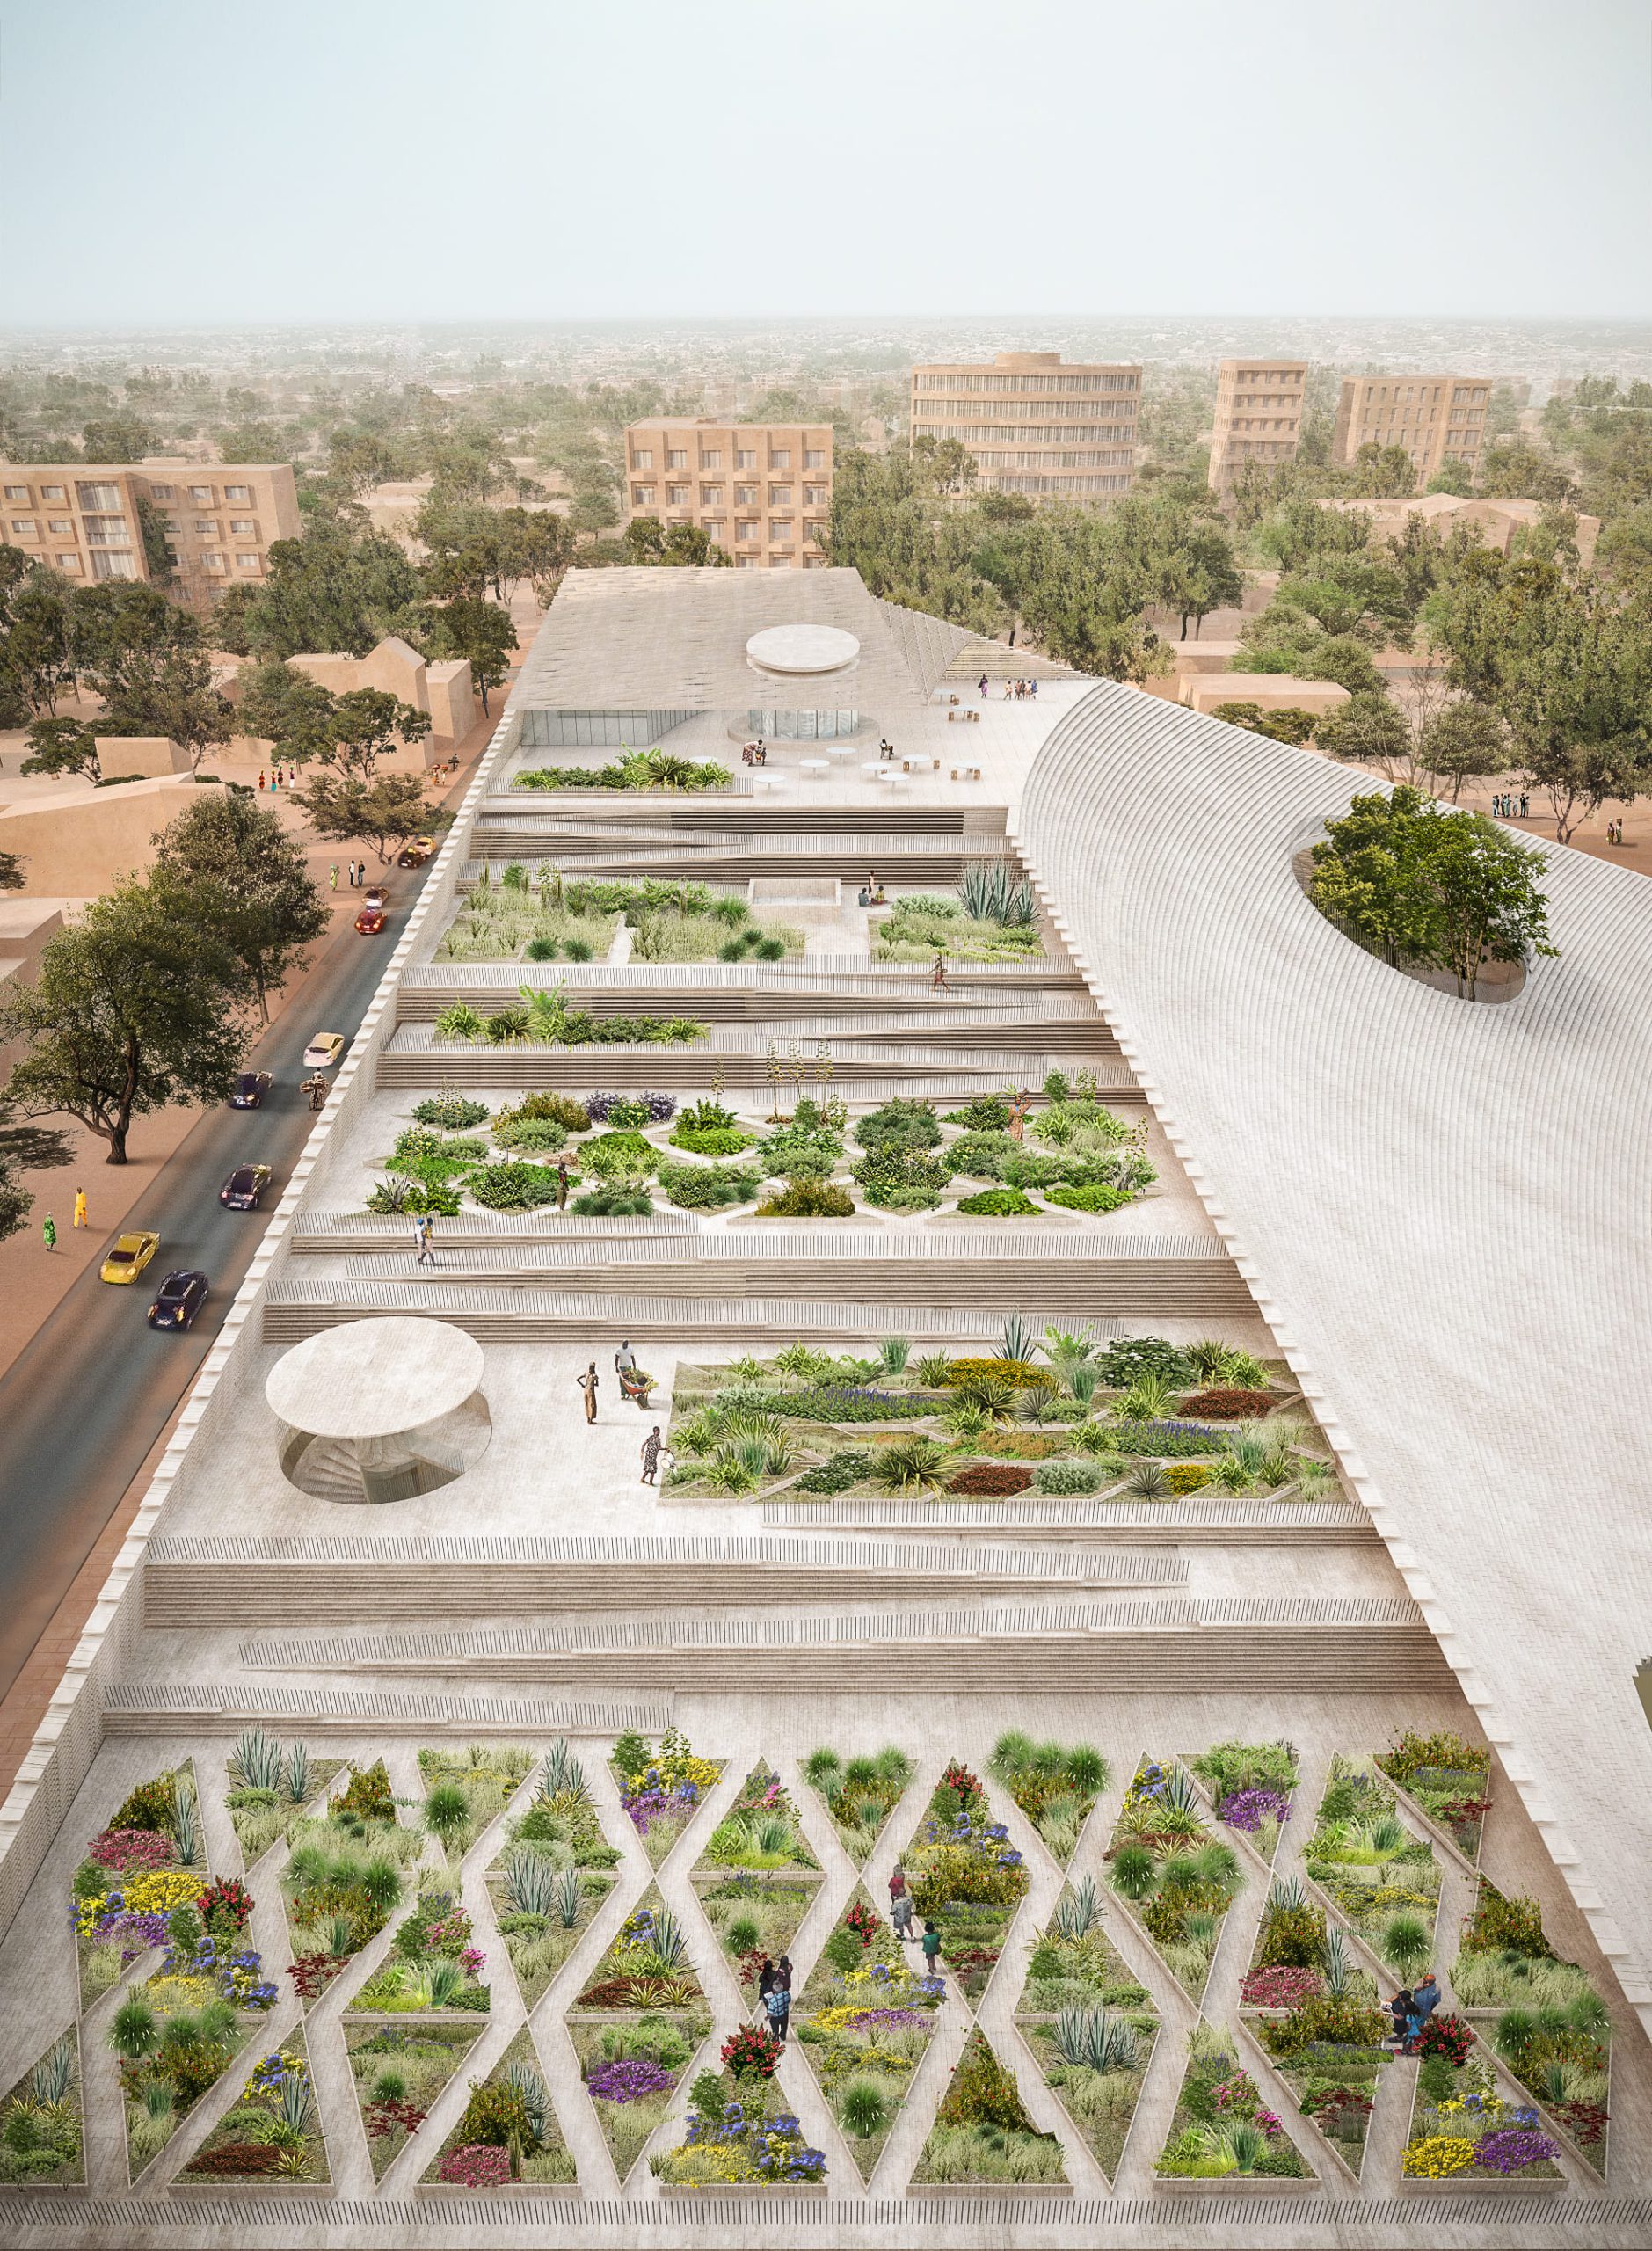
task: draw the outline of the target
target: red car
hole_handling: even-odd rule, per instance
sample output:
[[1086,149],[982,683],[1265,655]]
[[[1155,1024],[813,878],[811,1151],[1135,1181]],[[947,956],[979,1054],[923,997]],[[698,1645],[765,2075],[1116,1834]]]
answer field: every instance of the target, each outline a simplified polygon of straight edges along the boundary
[[386,928],[386,913],[382,906],[368,905],[360,911],[354,921],[354,929],[360,935],[378,935]]

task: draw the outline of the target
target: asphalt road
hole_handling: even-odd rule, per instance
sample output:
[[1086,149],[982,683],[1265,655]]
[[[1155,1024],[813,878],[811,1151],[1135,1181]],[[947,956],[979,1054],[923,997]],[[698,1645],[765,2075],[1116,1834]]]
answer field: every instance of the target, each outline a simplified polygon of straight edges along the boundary
[[[302,1049],[317,1030],[336,1030],[353,1038],[377,987],[403,922],[429,871],[396,872],[386,931],[377,938],[359,937],[347,922],[321,947],[297,999],[248,1057],[248,1067],[270,1071],[275,1084],[258,1111],[219,1109],[201,1115],[126,1223],[158,1231],[161,1244],[148,1272],[128,1286],[105,1285],[89,1266],[0,1381],[0,1695],[7,1692],[188,1388],[217,1332],[315,1121],[300,1088]],[[150,1331],[145,1319],[154,1282],[174,1266],[208,1273],[211,1291],[192,1329],[183,1334]],[[237,1162],[267,1161],[275,1174],[263,1212],[230,1213],[218,1205],[217,1191]]]

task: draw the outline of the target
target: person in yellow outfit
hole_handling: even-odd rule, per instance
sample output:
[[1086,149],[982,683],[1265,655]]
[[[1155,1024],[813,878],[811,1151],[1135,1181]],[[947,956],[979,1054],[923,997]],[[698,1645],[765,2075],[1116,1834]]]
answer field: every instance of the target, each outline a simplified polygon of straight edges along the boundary
[[84,1189],[77,1189],[75,1197],[72,1224],[75,1228],[89,1227],[86,1196]]

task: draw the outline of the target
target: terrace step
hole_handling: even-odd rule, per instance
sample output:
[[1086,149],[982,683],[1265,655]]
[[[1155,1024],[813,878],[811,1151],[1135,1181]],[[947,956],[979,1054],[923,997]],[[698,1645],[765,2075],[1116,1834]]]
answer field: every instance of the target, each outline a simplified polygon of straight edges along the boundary
[[375,1683],[362,1690],[285,1686],[261,1679],[202,1682],[138,1679],[113,1682],[104,1690],[103,1727],[106,1736],[146,1735],[159,1731],[231,1734],[250,1724],[349,1736],[394,1734],[520,1735],[538,1743],[557,1735],[607,1737],[631,1729],[652,1736],[673,1725],[676,1707],[671,1695],[627,1701],[507,1701],[488,1695],[397,1694]]
[[[976,805],[784,803],[767,795],[718,793],[695,798],[673,798],[613,791],[549,792],[515,789],[505,776],[484,797],[480,817],[542,814],[546,820],[572,828],[630,823],[630,832],[644,838],[713,833],[760,837],[780,834],[964,836],[986,839],[1000,853],[1006,849],[1004,809]],[[536,763],[533,749],[526,745],[515,772]]]
[[[1075,1001],[1044,1001],[1019,1008],[1008,1022],[998,1012],[985,1019],[978,1010],[943,1008],[854,1013],[850,1046],[841,1051],[847,1059],[872,1060],[886,1070],[892,1049],[903,1059],[912,1054],[940,1057],[956,1049],[973,1053],[986,1045],[1015,1067],[1024,1055],[1057,1048],[1075,1055],[1118,1055],[1117,1042],[1094,1009]],[[641,1004],[636,993],[615,981],[606,992],[581,994],[580,1003],[598,1021],[642,1014],[697,1014],[702,1022],[720,1021],[696,1006],[670,1010],[652,994]],[[800,1005],[771,1019],[789,1038],[808,1047],[844,1038],[844,1017],[806,1011]],[[714,1053],[756,1053],[758,1042],[726,1033],[710,1044]],[[398,1024],[414,1028],[422,1017],[397,1016]],[[737,1024],[749,1019],[731,1014],[719,1020]],[[767,1084],[767,1038],[761,1044]],[[832,1060],[838,1067],[840,1050],[834,1046]],[[433,1020],[440,1009],[432,1007],[426,1020]],[[572,1051],[589,1059],[591,1049]]]
[[[1000,1052],[1074,1039],[1088,1052],[1117,1054],[1117,1044],[1112,1031],[1081,996],[1068,993],[950,992],[938,1009],[913,994],[827,989],[829,980],[783,988],[702,985],[687,978],[658,974],[642,987],[626,967],[568,991],[571,1000],[599,1018],[633,1014],[688,1016],[707,1023],[788,1024],[797,1038],[843,1038],[846,1024],[857,1044],[917,1038],[925,1045],[952,1047],[986,1038]],[[482,1009],[517,1002],[522,987],[549,990],[561,981],[542,965],[515,962],[453,965],[440,985],[400,987],[396,1021],[399,1025],[430,1022],[456,1001],[468,1001]],[[484,981],[477,971],[501,972]]]
[[1190,1496],[1171,1504],[1139,1504],[1031,1497],[968,1504],[840,1497],[761,1503],[759,1512],[765,1530],[868,1531],[895,1538],[915,1535],[968,1540],[1008,1536],[1018,1541],[1093,1541],[1108,1540],[1176,1546],[1381,1546],[1380,1537],[1366,1512],[1352,1501],[1274,1502]]
[[950,890],[957,887],[970,862],[1001,857],[1002,845],[975,847],[964,839],[794,837],[736,845],[696,844],[685,840],[653,846],[639,845],[635,837],[558,842],[549,855],[542,839],[537,855],[520,831],[482,825],[475,835],[476,850],[491,863],[518,861],[535,877],[542,861],[571,875],[687,879],[744,886],[754,874],[821,878],[860,884],[870,870],[898,889]]
[[[769,994],[819,995],[826,1002],[862,998],[875,1013],[899,1005],[925,1005],[932,997],[928,970],[914,965],[874,964],[863,954],[784,959],[779,962],[653,964],[631,961],[620,972],[604,963],[430,962],[407,968],[397,991],[405,994],[484,990],[514,993],[521,984],[565,985],[571,994],[624,988],[635,1008],[639,994],[681,991],[698,995]],[[955,1006],[999,1007],[1027,988],[1085,998],[1079,973],[1054,957],[1029,956],[1014,963],[958,963],[949,969],[948,1002]]]
[[933,1590],[953,1584],[971,1597],[1023,1593],[1058,1585],[1063,1592],[1183,1586],[1188,1567],[1175,1551],[1140,1552],[916,1541],[693,1534],[674,1536],[434,1538],[328,1535],[287,1541],[210,1538],[156,1541],[144,1570],[144,1622],[152,1628],[453,1619],[456,1616],[542,1618],[547,1613],[634,1613],[654,1606],[804,1605],[899,1598],[918,1584]]
[[[799,1340],[865,1341],[885,1333],[890,1317],[888,1304],[820,1300],[684,1299],[596,1294],[586,1292],[487,1289],[433,1284],[416,1303],[400,1284],[355,1284],[345,1291],[330,1282],[282,1278],[266,1286],[262,1333],[266,1344],[293,1343],[342,1322],[388,1314],[439,1318],[461,1327],[482,1343],[516,1344],[588,1341],[594,1329],[609,1329],[637,1342],[681,1340],[731,1346]],[[997,1343],[1001,1337],[1002,1319],[986,1313],[903,1306],[902,1328],[915,1341]]]

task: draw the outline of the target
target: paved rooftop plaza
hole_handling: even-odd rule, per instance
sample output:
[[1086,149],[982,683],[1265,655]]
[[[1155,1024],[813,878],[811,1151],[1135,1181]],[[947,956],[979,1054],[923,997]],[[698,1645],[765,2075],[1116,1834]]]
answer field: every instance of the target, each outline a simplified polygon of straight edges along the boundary
[[[1641,2244],[1652,2240],[1643,1447],[1629,1341],[1644,1329],[1639,903],[1627,876],[1551,856],[1558,960],[1514,1002],[1452,1003],[1349,947],[1307,906],[1289,860],[1359,785],[1322,763],[1125,690],[1041,671],[1037,699],[1003,700],[1018,654],[874,601],[852,572],[617,572],[571,578],[5,1810],[0,1832],[0,2162],[9,2240],[40,2244]],[[411,1217],[370,1209],[421,1104],[717,1099],[748,1164],[799,1098],[842,1103],[847,1218],[760,1215],[756,1191],[641,1212],[496,1208],[464,1191],[420,1265]],[[954,1169],[907,1209],[870,1200],[855,1128],[896,1097],[945,1117],[1024,1085],[1091,1075],[1155,1177],[1108,1211],[1051,1202],[1048,1169],[1017,1217]],[[1136,1453],[1080,1453],[1077,1391],[1039,1420],[943,1419],[942,1360],[1002,1358],[1006,1322],[1250,1354],[1273,1468],[1178,1403],[1153,1405]],[[139,1920],[212,1876],[250,1894],[236,1934],[271,1987],[200,2090],[115,2055],[113,2021],[133,1986],[160,2014],[202,2000]],[[675,2189],[691,2089],[756,2003],[732,1933],[790,1951],[792,2035],[774,2080],[741,2083],[811,2178]],[[854,635],[851,692],[896,781],[782,735],[767,768],[739,758],[747,706],[804,698],[757,681],[746,645],[792,626]],[[1306,1978],[1357,2009],[1397,1985],[1394,1915],[1421,1916],[1461,2065],[1373,2058],[1328,2030],[1306,2064],[1269,1978]],[[1028,941],[950,949],[944,988],[921,947],[881,960],[891,909],[1013,861],[1037,885]],[[437,1488],[370,1504],[295,1467],[295,1438],[394,1443],[484,1400]],[[673,958],[692,918],[566,906],[569,885],[708,884],[785,934],[777,956]],[[898,1859],[976,1853],[1002,1901],[939,1889],[942,1990],[867,1922]],[[584,1045],[465,1039],[437,1022],[461,1002],[484,1016],[562,987],[595,1016],[692,1018],[692,1040]],[[525,789],[525,770],[599,765],[657,742],[733,769],[704,795]],[[513,861],[558,958],[463,958]],[[1552,2065],[1498,2031],[1508,1999],[1594,1989],[1607,2022],[1550,2029]],[[1206,1771],[1212,1746],[1290,1746],[1273,1828]],[[1103,2072],[1060,2064],[1059,2011],[1106,2008],[1134,2058]],[[1005,1731],[1094,1748],[1105,1770],[1042,1783],[993,1758]],[[609,1761],[674,1728],[706,1764],[640,1796]],[[979,2032],[998,2060],[998,2178],[956,2160],[978,2149]],[[1197,1912],[1167,1921],[1174,1851],[1152,1808],[1207,1855]],[[940,1482],[900,1491],[877,1475],[884,1444],[946,1446]],[[794,1402],[786,1445],[740,1472],[739,1416]],[[1458,1737],[1478,1767],[1372,1766],[1405,1735]],[[811,1755],[905,1754],[833,1799]],[[875,2124],[847,2102],[843,2043],[891,2090]],[[512,1160],[568,1161],[587,1193],[602,1123]],[[418,1373],[374,1383],[397,1323],[429,1323]],[[542,2087],[515,2146],[480,2138],[500,2102]],[[1500,1899],[1532,1900],[1523,1946],[1485,1951]],[[710,1155],[641,1128],[649,1176]],[[1318,1967],[1266,1968],[1292,1913]],[[643,1442],[658,1424],[679,1463],[644,1482]],[[648,1408],[622,1399],[615,1355],[629,1339]],[[1325,2088],[1369,2086],[1339,2136]],[[586,1424],[578,1379],[599,1370],[599,1417]]]

